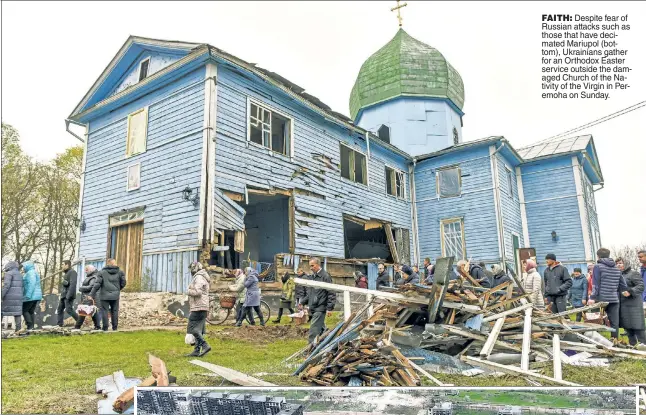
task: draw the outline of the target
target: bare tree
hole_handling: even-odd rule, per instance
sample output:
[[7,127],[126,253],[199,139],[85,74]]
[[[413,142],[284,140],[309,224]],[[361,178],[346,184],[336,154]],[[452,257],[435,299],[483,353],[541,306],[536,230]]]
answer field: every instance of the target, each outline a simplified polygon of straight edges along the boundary
[[630,266],[631,268],[636,269],[640,266],[637,253],[641,250],[646,250],[646,241],[636,245],[630,246],[629,245],[613,246],[610,248],[613,258],[622,258],[626,268]]

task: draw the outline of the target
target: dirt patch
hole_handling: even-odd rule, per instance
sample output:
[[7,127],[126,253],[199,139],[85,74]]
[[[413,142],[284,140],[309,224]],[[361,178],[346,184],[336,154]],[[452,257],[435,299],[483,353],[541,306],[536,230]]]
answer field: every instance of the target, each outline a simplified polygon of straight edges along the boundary
[[265,344],[280,340],[306,339],[308,334],[308,329],[303,327],[284,325],[286,326],[268,326],[264,327],[258,326],[243,326],[239,328],[228,328],[220,331],[208,333],[210,336],[225,339],[239,340],[254,343]]

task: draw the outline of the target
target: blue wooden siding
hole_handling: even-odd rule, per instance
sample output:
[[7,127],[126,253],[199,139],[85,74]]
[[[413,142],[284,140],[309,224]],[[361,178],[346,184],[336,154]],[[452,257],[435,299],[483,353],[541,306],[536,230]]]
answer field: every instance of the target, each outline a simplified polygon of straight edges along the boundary
[[[98,258],[106,256],[106,249],[109,215],[125,209],[145,206],[144,223],[144,252],[154,250],[169,250],[184,247],[194,249],[198,243],[197,229],[199,209],[183,199],[181,193],[186,186],[199,189],[201,172],[203,109],[204,103],[204,69],[200,69],[165,87],[128,104],[109,114],[90,121],[90,131],[87,146],[87,159],[82,213],[88,227],[81,233],[79,257]],[[148,105],[147,152],[126,158],[127,115],[131,112]],[[128,166],[141,162],[141,189],[128,192],[126,188]]]
[[[505,257],[508,262],[513,264],[515,256],[512,236],[515,232],[519,237],[519,247],[524,247],[524,244],[521,213],[516,174],[513,165],[506,160],[499,152],[496,156],[497,163],[501,210],[503,218],[503,229],[505,248]],[[510,190],[509,180],[507,175],[507,171],[511,171],[511,177],[512,181]]]
[[[530,246],[535,248],[538,260],[543,263],[546,253],[554,253],[559,261],[572,264],[578,264],[586,262],[582,230],[571,156],[565,156],[528,163],[521,165],[521,170],[528,224]],[[552,241],[551,231],[557,232],[557,241]]]
[[198,260],[199,253],[196,249],[192,251],[170,252],[144,255],[143,261],[142,280],[142,289],[153,292],[161,292],[186,293],[188,286],[191,281],[191,276],[189,266],[191,263]]
[[216,228],[222,230],[244,230],[244,221],[245,211],[234,201],[229,198],[220,190],[216,188],[214,191],[214,223]]
[[[421,257],[436,258],[442,256],[440,236],[440,220],[463,216],[467,258],[477,261],[496,262],[500,261],[499,254],[493,186],[488,144],[417,162],[415,176],[420,248]],[[458,197],[438,198],[436,191],[436,169],[452,165],[460,165],[462,177],[462,195]]]
[[[319,155],[327,156],[333,165],[340,164],[340,141],[366,154],[368,148],[363,138],[354,136],[298,105],[267,85],[254,82],[220,64],[218,71],[217,129],[216,154],[216,186],[222,189],[242,193],[246,186],[264,189],[275,188],[311,192],[315,195],[297,193],[294,197],[296,218],[304,223],[295,227],[295,254],[313,254],[340,258],[344,258],[343,213],[368,219],[373,218],[392,222],[394,227],[410,228],[412,233],[410,205],[408,200],[401,200],[386,194],[385,164],[408,172],[406,159],[380,147],[371,141],[371,157],[368,161],[368,186],[352,182],[340,176],[340,171],[315,158]],[[269,151],[253,144],[247,145],[247,100],[248,96],[292,117],[294,122],[294,152],[293,159]]]
[[150,76],[175,62],[180,59],[185,54],[172,54],[149,51],[145,51],[133,62],[124,74],[119,80],[117,86],[110,92],[109,96],[114,95],[135,84],[139,81],[139,71],[140,63],[147,58],[149,58],[148,72],[148,76]]

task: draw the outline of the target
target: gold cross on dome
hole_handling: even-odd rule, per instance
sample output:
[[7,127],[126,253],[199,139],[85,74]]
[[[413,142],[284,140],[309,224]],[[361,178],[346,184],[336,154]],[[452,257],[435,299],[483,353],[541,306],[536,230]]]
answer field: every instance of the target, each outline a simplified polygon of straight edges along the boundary
[[397,6],[390,9],[393,11],[397,10],[398,15],[397,16],[399,22],[399,26],[401,29],[402,25],[402,20],[403,20],[401,16],[400,9],[407,6],[407,3],[404,3],[400,5],[400,0],[397,0]]

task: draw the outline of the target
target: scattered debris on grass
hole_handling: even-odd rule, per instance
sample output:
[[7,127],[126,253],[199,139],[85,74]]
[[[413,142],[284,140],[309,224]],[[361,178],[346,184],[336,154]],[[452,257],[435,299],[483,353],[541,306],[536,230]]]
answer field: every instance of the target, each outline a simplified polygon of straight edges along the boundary
[[237,328],[233,327],[211,333],[209,335],[223,339],[228,339],[245,341],[260,344],[266,344],[275,342],[277,340],[282,340],[303,339],[307,338],[308,329],[303,327],[288,325],[278,325],[274,326],[244,326]]
[[243,386],[255,387],[274,386],[278,386],[271,383],[260,380],[253,377],[231,369],[206,362],[198,360],[191,360],[190,363],[204,368],[212,372],[216,376],[222,377],[230,382]]

